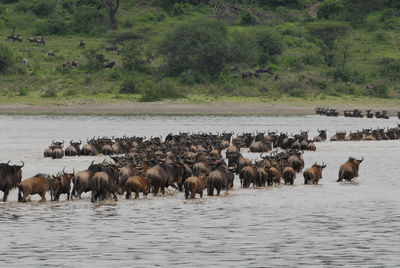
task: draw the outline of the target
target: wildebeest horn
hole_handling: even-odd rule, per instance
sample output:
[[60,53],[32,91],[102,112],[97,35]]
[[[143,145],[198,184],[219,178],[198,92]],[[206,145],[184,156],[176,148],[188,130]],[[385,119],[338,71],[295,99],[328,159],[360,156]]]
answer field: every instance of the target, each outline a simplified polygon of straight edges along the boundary
[[21,159],[22,164],[21,168],[24,167],[24,163]]
[[364,159],[364,157],[361,157],[360,164]]
[[7,163],[7,166],[9,164],[11,160],[10,159]]
[[73,140],[71,140],[70,143],[71,145],[73,142]]
[[81,139],[79,144],[83,144],[82,143]]
[[73,173],[71,174],[75,175],[75,171],[73,167]]
[[51,144],[53,145],[54,143],[54,139]]
[[63,174],[65,174],[65,166],[62,171]]

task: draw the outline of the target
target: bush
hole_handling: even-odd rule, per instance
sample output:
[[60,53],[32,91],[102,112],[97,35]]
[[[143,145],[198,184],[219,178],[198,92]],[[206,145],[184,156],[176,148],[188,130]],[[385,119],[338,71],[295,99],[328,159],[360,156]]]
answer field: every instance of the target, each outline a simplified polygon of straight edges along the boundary
[[142,70],[143,64],[144,52],[143,45],[143,41],[141,40],[132,40],[134,41],[129,41],[125,43],[121,51],[123,68],[127,70],[128,71],[137,71]]
[[13,52],[9,47],[9,46],[3,43],[0,43],[0,72],[4,72],[13,62]]
[[135,79],[133,77],[129,77],[129,78],[124,80],[119,90],[119,93],[126,94],[135,94],[139,93],[138,87],[137,87]]
[[86,64],[85,65],[86,70],[87,70],[90,72],[96,71],[104,69],[104,64],[107,60],[105,59],[105,55],[98,50],[96,49],[87,49],[83,53],[87,60]]
[[97,6],[82,5],[77,9],[75,13],[71,24],[71,28],[74,32],[79,33],[92,34],[97,32],[99,33],[103,33],[107,23],[105,17],[105,13],[103,9],[98,9]]
[[34,0],[36,1],[32,1],[29,7],[30,12],[31,11],[36,15],[40,17],[45,17],[50,15],[55,11],[56,7],[56,1],[38,0]]
[[382,58],[379,62],[379,63],[382,67],[381,68],[381,72],[382,76],[395,81],[398,81],[400,77],[400,61],[399,59],[389,58]]
[[343,11],[344,7],[343,1],[339,0],[324,0],[318,7],[317,15],[321,20],[321,18],[326,19],[331,19],[340,17]]
[[48,89],[40,96],[43,97],[49,98],[57,96],[57,91],[53,89]]
[[260,53],[258,61],[259,65],[264,65],[269,62],[275,60],[276,56],[281,54],[284,50],[284,46],[280,34],[274,31],[266,29],[258,29],[253,32],[255,36],[255,40],[258,46]]
[[143,90],[143,95],[140,100],[140,101],[145,102],[151,102],[158,101],[164,99],[175,99],[184,97],[184,94],[180,93],[173,84],[164,81],[158,84],[154,84],[152,83],[145,85],[144,89]]
[[69,28],[64,19],[60,18],[56,17],[58,18],[52,18],[46,19],[38,23],[36,26],[35,34],[40,35],[63,35],[68,34],[69,30]]
[[188,22],[178,26],[168,34],[160,44],[159,49],[160,54],[164,55],[167,64],[168,70],[171,75],[176,76],[186,71],[192,71],[197,72],[208,79],[216,79],[223,68],[226,62],[228,56],[227,31],[226,25],[219,21],[212,19],[202,19]]
[[259,24],[259,21],[257,17],[251,12],[247,10],[240,12],[240,23],[243,25],[254,25]]
[[231,34],[229,45],[229,61],[234,64],[244,64],[252,67],[257,65],[258,63],[261,52],[257,43],[254,35],[246,31],[240,32],[236,31]]

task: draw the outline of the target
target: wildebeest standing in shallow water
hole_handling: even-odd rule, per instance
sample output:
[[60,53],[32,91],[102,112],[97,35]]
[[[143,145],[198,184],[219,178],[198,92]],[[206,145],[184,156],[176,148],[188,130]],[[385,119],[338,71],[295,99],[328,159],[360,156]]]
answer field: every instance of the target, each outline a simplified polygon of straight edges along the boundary
[[234,175],[231,171],[235,168],[229,168],[223,160],[222,160],[217,164],[217,168],[209,174],[207,184],[207,190],[208,196],[213,196],[214,191],[214,187],[217,191],[217,195],[219,195],[221,190],[224,189],[228,190],[232,188],[233,186]]
[[6,202],[10,190],[17,187],[20,184],[22,176],[22,167],[24,166],[24,162],[20,161],[23,163],[22,164],[21,166],[15,165],[9,165],[10,160],[6,163],[1,163],[0,166],[0,190],[4,193],[3,197],[3,201]]
[[201,174],[199,177],[195,176],[196,177],[191,177],[186,180],[184,184],[185,190],[185,198],[188,199],[189,197],[189,192],[190,194],[190,198],[193,199],[195,198],[195,194],[197,193],[200,194],[200,198],[202,198],[204,189],[207,187],[207,178],[205,174]]
[[359,164],[365,159],[362,156],[361,160],[356,160],[355,158],[351,157],[349,157],[349,160],[340,166],[339,175],[337,182],[339,182],[343,180],[351,181],[354,178],[358,177]]
[[26,202],[26,200],[29,195],[38,194],[42,197],[41,202],[47,201],[45,197],[46,193],[50,188],[51,181],[51,177],[47,175],[43,174],[38,174],[33,177],[27,179],[21,182],[18,187],[19,188],[18,195],[18,202]]
[[319,181],[322,177],[322,170],[327,167],[326,166],[324,163],[322,165],[318,165],[316,162],[311,168],[306,169],[303,173],[304,179],[304,183],[306,184],[310,183],[314,184],[318,184]]
[[71,184],[71,180],[72,178],[75,174],[75,172],[71,173],[65,173],[64,168],[62,172],[62,173],[56,175],[58,176],[53,176],[53,180],[52,178],[51,183],[50,192],[52,201],[59,201],[59,198],[61,194],[67,194],[67,200],[71,199],[70,198]]

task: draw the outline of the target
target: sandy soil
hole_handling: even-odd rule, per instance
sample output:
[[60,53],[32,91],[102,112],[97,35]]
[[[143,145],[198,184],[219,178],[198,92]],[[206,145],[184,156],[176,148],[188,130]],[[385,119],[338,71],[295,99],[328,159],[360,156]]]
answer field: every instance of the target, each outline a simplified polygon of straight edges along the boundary
[[[148,103],[134,102],[129,102],[125,103],[82,104],[38,106],[36,105],[16,104],[6,104],[0,105],[0,114],[22,114],[26,115],[33,114],[48,114],[93,115],[302,115],[315,113],[314,106],[301,106],[290,104],[278,103],[280,104],[262,103],[255,104],[253,103],[243,103],[215,102],[208,104],[169,103],[163,102]],[[341,112],[345,109],[355,108],[344,105],[338,105],[337,109]],[[386,108],[392,114],[397,114],[398,109],[400,112],[400,108]],[[363,107],[357,107],[363,109]],[[380,108],[385,109],[385,107]]]

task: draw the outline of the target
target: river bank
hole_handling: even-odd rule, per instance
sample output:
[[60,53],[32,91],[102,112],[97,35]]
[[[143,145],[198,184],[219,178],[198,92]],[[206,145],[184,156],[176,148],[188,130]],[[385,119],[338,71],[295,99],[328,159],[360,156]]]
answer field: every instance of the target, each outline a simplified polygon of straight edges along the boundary
[[106,96],[97,96],[98,98],[93,99],[85,97],[81,99],[10,99],[2,100],[0,107],[0,114],[40,115],[44,114],[67,115],[300,115],[315,114],[315,107],[321,107],[334,108],[342,113],[345,109],[378,110],[386,110],[392,115],[396,115],[400,110],[400,100],[396,99],[378,99],[361,97],[359,98],[346,98],[312,99],[286,98],[273,99],[246,97],[213,97],[193,96],[187,99],[179,100],[171,100],[156,102],[141,102],[134,100],[120,100]]

